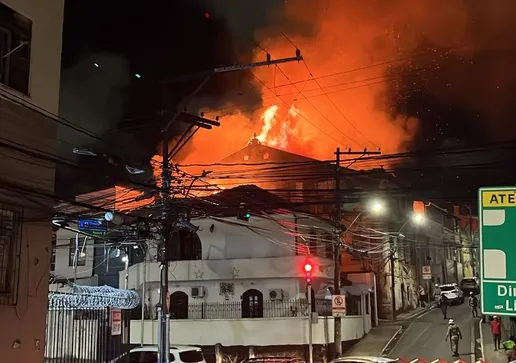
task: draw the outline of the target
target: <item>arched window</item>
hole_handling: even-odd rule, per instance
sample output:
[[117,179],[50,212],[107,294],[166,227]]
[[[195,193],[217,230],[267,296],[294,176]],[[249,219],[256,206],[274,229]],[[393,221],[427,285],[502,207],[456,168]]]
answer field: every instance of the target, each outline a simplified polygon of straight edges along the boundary
[[200,239],[197,233],[193,233],[187,230],[180,230],[180,256],[181,256],[180,260],[202,260],[202,244]]
[[263,318],[263,293],[255,289],[250,289],[245,292],[242,296],[242,318]]
[[202,260],[202,243],[197,233],[184,229],[179,229],[173,233],[173,237],[168,240],[167,253],[167,258],[169,261]]
[[181,291],[176,291],[170,295],[169,301],[170,307],[170,315],[171,319],[188,319],[188,295]]

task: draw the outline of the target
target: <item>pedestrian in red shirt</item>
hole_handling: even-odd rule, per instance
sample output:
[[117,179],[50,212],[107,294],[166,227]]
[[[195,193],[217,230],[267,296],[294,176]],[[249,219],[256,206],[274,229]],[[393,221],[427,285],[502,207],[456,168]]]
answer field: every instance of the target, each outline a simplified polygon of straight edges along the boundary
[[500,349],[501,339],[501,323],[496,315],[495,317],[494,315],[493,319],[490,324],[494,342],[494,346],[495,351],[499,349]]

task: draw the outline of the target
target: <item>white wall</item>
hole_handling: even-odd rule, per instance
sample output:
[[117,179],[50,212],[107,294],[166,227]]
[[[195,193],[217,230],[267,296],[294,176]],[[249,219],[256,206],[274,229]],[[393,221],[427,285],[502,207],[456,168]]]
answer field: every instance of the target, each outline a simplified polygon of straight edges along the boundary
[[[300,345],[308,343],[308,322],[306,317],[302,318],[289,317],[288,318],[219,320],[171,320],[171,344],[212,345],[219,343],[226,346],[239,345],[265,346],[272,345]],[[318,323],[313,325],[313,344],[327,344],[333,342],[333,317],[319,317]],[[342,318],[342,341],[360,339],[364,334],[364,324],[362,316],[355,316]],[[157,321],[144,321],[144,344],[157,344]],[[132,320],[130,329],[131,344],[141,344],[141,321]]]
[[[262,292],[264,300],[269,300],[269,291],[272,289],[281,289],[284,294],[284,299],[295,299],[300,293],[305,294],[300,287],[300,279],[279,279],[243,280],[235,280],[230,282],[234,284],[234,294],[227,299],[224,295],[220,293],[220,281],[203,281],[200,283],[196,281],[169,281],[169,290],[171,294],[177,291],[185,292],[189,297],[189,304],[207,302],[240,301],[243,293],[250,289],[255,289]],[[159,302],[159,283],[155,282],[146,286],[147,295],[151,300],[151,306]],[[203,286],[205,291],[205,298],[191,298],[191,287]]]
[[[176,282],[191,282],[198,286],[202,286],[205,281],[229,281],[269,279],[286,278],[303,279],[302,266],[307,256],[293,256],[291,257],[261,258],[221,260],[176,261],[170,263],[169,281],[172,285]],[[146,265],[146,282],[160,282],[160,270],[158,261],[134,264],[128,269],[129,277],[128,289],[140,289],[143,281],[144,267]],[[316,280],[333,278],[333,261],[329,259],[321,259],[311,258],[315,266],[312,276]],[[125,275],[125,271],[120,271],[120,282],[122,283]]]
[[[58,114],[60,79],[62,36],[62,30],[64,10],[64,0],[1,0],[5,5],[18,12],[28,18],[32,21],[32,37],[30,47],[30,79],[29,86],[30,102],[54,114]],[[20,96],[17,92],[0,85],[3,88]]]
[[[299,225],[298,233],[307,234],[314,230],[322,236],[323,232],[331,233],[333,229],[331,225],[315,217],[294,218],[293,214],[271,215],[267,219],[252,215],[248,222],[239,220],[235,217],[213,219],[209,218],[193,219],[192,224],[199,227],[198,235],[202,243],[202,260],[238,259],[295,256],[294,245],[293,227],[289,227],[291,231],[285,227],[296,220]],[[319,251],[322,255],[325,243],[321,241]],[[149,253],[150,257],[157,255],[154,248]],[[213,224],[213,233],[209,230]]]
[[[56,251],[55,268],[54,272],[55,276],[72,279],[75,275],[75,268],[69,264],[70,248],[69,246],[71,238],[75,239],[77,234],[72,231],[60,228],[56,233]],[[86,259],[85,266],[77,266],[77,272],[76,277],[80,279],[91,277],[93,273],[94,255],[94,239],[88,237],[83,251],[86,253]],[[85,240],[85,235],[79,235],[79,251],[81,251]]]

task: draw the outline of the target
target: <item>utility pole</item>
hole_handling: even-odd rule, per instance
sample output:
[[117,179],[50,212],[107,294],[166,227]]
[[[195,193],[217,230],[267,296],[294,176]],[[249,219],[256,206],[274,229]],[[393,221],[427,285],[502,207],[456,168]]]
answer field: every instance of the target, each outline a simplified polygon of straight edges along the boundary
[[392,319],[395,320],[396,318],[396,305],[395,284],[395,254],[394,239],[391,235],[389,238],[390,246],[389,256],[391,281],[391,293],[392,315]]
[[[171,210],[170,185],[171,180],[170,167],[170,156],[168,143],[170,139],[169,130],[173,123],[181,116],[186,116],[188,122],[196,126],[209,129],[213,126],[221,126],[218,122],[209,120],[193,115],[186,114],[180,110],[173,114],[171,118],[167,118],[167,93],[165,88],[163,104],[160,115],[163,120],[164,127],[161,131],[162,137],[162,172],[161,179],[162,185],[161,189],[162,211],[162,234],[159,248],[159,252],[161,265],[160,288],[160,306],[158,309],[158,363],[170,363],[170,320],[168,294],[169,290],[168,281],[168,271],[169,263],[167,254],[167,250],[170,245],[169,242],[178,223],[180,223],[180,216],[171,217]],[[274,61],[268,53],[265,61],[246,64],[238,64],[214,69],[208,72],[203,80],[191,94],[185,102],[185,105],[198,94],[213,74],[230,72],[250,69],[284,63],[303,60],[300,50],[296,49],[295,57],[276,59]]]
[[[335,165],[335,185],[336,209],[334,215],[334,222],[340,226],[342,221],[342,208],[340,188],[340,179],[341,155],[359,155],[363,156],[368,155],[377,155],[382,153],[380,151],[370,152],[365,149],[362,151],[353,151],[349,149],[346,151],[341,151],[339,147],[337,147],[335,153],[336,162]],[[341,250],[342,246],[341,237],[341,227],[337,233],[336,240],[334,244],[334,295],[340,295],[340,285],[341,263]],[[342,354],[341,316],[334,316],[334,350],[335,354],[334,358],[339,358]]]

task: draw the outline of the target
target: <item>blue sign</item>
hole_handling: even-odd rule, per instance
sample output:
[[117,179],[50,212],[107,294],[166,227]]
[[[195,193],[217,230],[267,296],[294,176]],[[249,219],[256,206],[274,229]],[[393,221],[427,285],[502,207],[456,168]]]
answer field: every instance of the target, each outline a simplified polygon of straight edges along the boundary
[[96,220],[93,219],[89,220],[79,220],[79,230],[98,231],[107,232],[107,225],[106,221],[102,220]]

